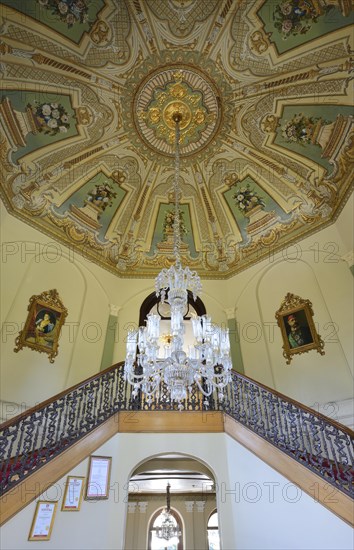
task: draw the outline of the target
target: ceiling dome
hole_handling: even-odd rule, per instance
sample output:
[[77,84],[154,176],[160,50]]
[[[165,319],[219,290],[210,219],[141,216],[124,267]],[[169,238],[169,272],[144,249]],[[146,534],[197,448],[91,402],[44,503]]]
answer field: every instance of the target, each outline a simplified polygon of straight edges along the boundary
[[0,110],[2,175],[1,195],[9,212],[120,277],[151,277],[173,263],[173,204],[174,138],[173,111],[181,112],[181,213],[182,261],[205,278],[227,278],[335,221],[350,192],[353,175],[352,57],[353,43],[351,3],[341,0],[261,0],[237,2],[230,0],[148,0],[142,1],[84,0],[3,0],[1,8],[2,21]]

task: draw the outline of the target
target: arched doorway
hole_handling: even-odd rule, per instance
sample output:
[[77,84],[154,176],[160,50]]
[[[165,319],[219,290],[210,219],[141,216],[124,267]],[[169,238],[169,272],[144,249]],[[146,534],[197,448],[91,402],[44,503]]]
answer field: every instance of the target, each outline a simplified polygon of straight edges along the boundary
[[[213,474],[207,466],[198,460],[189,456],[175,453],[170,453],[153,457],[141,464],[133,471],[129,481],[128,510],[125,536],[125,550],[175,550],[182,550],[186,548],[198,550],[208,550],[208,540],[207,529],[209,516],[216,510],[216,481]],[[171,514],[182,533],[178,540],[169,540],[159,539],[156,533],[163,519],[161,514],[165,510],[167,502],[166,495],[166,484],[170,484],[170,506]]]
[[161,526],[164,519],[164,508],[157,511],[152,517],[150,521],[148,539],[148,550],[183,550],[183,524],[182,520],[180,516],[175,510],[171,509],[170,514],[174,521],[174,525],[180,533],[179,537],[174,537],[168,540],[162,539],[158,537],[158,530]]
[[209,517],[207,526],[208,538],[208,550],[220,550],[220,543],[219,528],[218,515],[217,510],[214,510]]
[[[151,293],[141,304],[139,315],[139,326],[144,326],[149,313],[158,314],[160,317],[160,332],[161,336],[159,341],[160,349],[159,353],[162,355],[163,345],[166,343],[164,339],[168,339],[171,328],[170,323],[171,318],[170,311],[170,305],[167,303],[162,303],[155,293]],[[188,302],[185,310],[183,314],[184,324],[184,350],[187,352],[190,345],[193,345],[195,340],[191,320],[192,317],[201,316],[206,314],[206,309],[204,304],[199,297],[194,301],[192,293],[188,290]]]
[[[139,313],[139,326],[143,326],[146,321],[147,315],[152,312],[155,312],[159,314],[162,320],[170,320],[169,305],[165,303],[161,303],[160,297],[157,297],[155,291],[147,296],[141,305]],[[188,290],[188,304],[185,312],[184,313],[184,318],[189,319],[192,313],[194,313],[199,316],[206,315],[206,310],[205,305],[199,297],[194,301],[192,293]]]

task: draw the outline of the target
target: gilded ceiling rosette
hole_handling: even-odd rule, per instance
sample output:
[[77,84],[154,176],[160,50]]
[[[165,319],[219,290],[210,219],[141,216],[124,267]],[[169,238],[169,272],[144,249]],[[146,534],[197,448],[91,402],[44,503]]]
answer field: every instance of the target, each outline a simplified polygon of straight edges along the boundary
[[[126,87],[128,91],[128,99],[122,104],[124,116],[128,122],[127,127],[130,138],[138,149],[152,158],[157,152],[161,157],[161,161],[165,163],[174,155],[174,123],[172,119],[173,112],[178,111],[182,114],[180,148],[182,162],[216,150],[221,147],[220,134],[229,131],[231,124],[231,89],[217,69],[208,59],[188,53],[174,56],[164,51],[160,58],[152,58],[138,68],[131,76]],[[159,69],[151,70],[151,65],[159,65]]]

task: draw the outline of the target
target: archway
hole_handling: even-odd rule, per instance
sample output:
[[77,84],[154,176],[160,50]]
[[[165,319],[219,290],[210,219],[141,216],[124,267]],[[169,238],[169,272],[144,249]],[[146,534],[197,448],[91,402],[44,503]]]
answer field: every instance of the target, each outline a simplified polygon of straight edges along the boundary
[[[161,297],[157,297],[155,291],[147,296],[141,305],[139,313],[139,326],[144,326],[148,313],[155,311],[160,315],[161,319],[165,320],[170,319],[168,308],[168,304],[162,304],[160,298]],[[189,319],[191,314],[194,313],[199,316],[206,315],[206,310],[205,305],[199,297],[194,301],[191,291],[188,291],[188,306],[184,315],[184,319]]]
[[170,511],[171,518],[174,520],[174,526],[180,533],[178,537],[174,537],[168,540],[159,538],[158,533],[158,528],[161,527],[164,517],[164,507],[155,512],[150,521],[148,533],[148,550],[183,550],[183,522],[181,517],[176,510],[172,509]]
[[[170,319],[171,321],[170,311],[170,307],[168,303],[161,302],[160,297],[156,297],[156,293],[151,293],[141,304],[139,315],[139,326],[145,326],[148,313],[158,314],[160,317],[160,332],[161,336],[159,341],[160,353],[162,354],[163,347],[170,335],[171,330]],[[191,321],[191,317],[206,315],[206,310],[205,305],[199,297],[194,301],[192,293],[188,290],[188,300],[186,308],[183,314],[184,326],[184,350],[187,352],[190,345],[193,345],[195,340]]]
[[220,544],[219,527],[218,514],[216,508],[210,515],[208,521],[207,527],[208,537],[208,550],[220,550]]
[[[132,473],[129,483],[128,510],[126,528],[125,550],[147,549],[152,550],[183,550],[183,548],[197,549],[208,548],[208,536],[207,532],[208,520],[212,512],[216,510],[216,496],[214,475],[206,465],[192,457],[175,453],[170,453],[157,456],[147,460],[136,468]],[[172,516],[181,531],[181,535],[178,540],[168,540],[160,539],[157,535],[157,530],[162,521],[162,513],[166,507],[166,487],[169,482],[171,487],[170,494],[170,508]]]

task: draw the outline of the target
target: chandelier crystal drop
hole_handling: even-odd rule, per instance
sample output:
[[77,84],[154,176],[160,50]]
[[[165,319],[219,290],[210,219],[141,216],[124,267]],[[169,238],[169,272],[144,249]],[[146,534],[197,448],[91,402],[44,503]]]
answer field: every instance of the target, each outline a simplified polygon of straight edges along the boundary
[[156,528],[156,534],[158,538],[168,541],[174,538],[178,539],[181,534],[181,532],[176,521],[172,515],[170,511],[170,485],[168,482],[166,489],[166,496],[167,504],[166,508],[163,512],[163,519],[160,527]]
[[162,355],[160,351],[160,315],[149,313],[146,326],[128,332],[126,357],[124,370],[126,379],[133,387],[133,396],[137,395],[140,389],[146,395],[147,403],[151,403],[154,395],[158,395],[160,383],[165,383],[172,402],[178,403],[178,410],[184,409],[183,402],[194,383],[206,398],[217,389],[219,401],[223,399],[223,390],[230,381],[232,364],[230,354],[229,330],[213,324],[210,317],[205,315],[192,318],[192,327],[196,344],[189,346],[188,352],[184,348],[184,334],[185,330],[183,317],[188,303],[188,289],[192,294],[195,301],[202,288],[198,274],[187,267],[182,268],[180,255],[181,241],[179,200],[180,196],[179,180],[180,176],[180,154],[179,150],[181,114],[177,111],[172,116],[175,123],[175,161],[174,192],[175,198],[173,231],[175,264],[162,270],[158,275],[155,282],[156,295],[162,303],[169,303],[171,314],[170,338],[164,343]]

